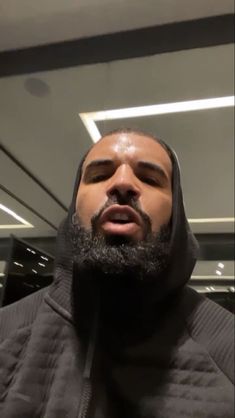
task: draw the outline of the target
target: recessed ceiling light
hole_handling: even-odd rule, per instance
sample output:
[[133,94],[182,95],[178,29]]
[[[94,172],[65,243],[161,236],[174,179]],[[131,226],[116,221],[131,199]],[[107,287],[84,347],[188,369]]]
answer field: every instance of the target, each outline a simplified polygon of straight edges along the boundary
[[96,142],[100,139],[101,135],[94,121],[102,121],[122,119],[167,114],[211,109],[229,107],[234,106],[234,96],[226,96],[224,97],[220,97],[214,98],[168,103],[126,108],[107,110],[94,112],[80,113],[79,115],[85,126],[93,141]]
[[22,223],[20,224],[14,224],[16,225],[10,224],[4,225],[0,225],[0,229],[10,229],[29,228],[33,228],[34,226],[15,213],[15,212],[0,203],[0,209],[2,210],[11,216],[18,221]]
[[18,266],[23,268],[24,267],[21,263],[15,262],[13,263]]
[[222,263],[218,263],[218,267],[222,269],[224,268],[224,264]]
[[221,276],[222,274],[222,272],[218,270],[215,271],[217,275]]
[[29,248],[27,248],[27,251],[32,252],[30,253],[35,254],[37,253],[33,250]]
[[43,260],[48,261],[50,260],[48,258],[44,256],[40,256]]

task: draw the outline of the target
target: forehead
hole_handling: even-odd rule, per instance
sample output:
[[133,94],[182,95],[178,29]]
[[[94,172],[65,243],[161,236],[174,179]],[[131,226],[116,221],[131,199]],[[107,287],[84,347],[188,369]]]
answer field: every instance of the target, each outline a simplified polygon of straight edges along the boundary
[[172,171],[172,164],[169,156],[167,152],[158,142],[151,138],[143,135],[139,135],[135,133],[122,133],[120,134],[115,134],[104,137],[91,149],[86,158],[83,165],[84,169],[92,160],[105,159],[111,159],[118,162],[133,164],[141,160],[161,164],[171,176]]

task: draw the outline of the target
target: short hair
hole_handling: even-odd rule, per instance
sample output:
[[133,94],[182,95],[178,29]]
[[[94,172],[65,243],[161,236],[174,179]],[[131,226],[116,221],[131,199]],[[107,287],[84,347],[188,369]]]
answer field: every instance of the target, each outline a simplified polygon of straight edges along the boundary
[[[117,134],[136,134],[140,136],[147,137],[154,140],[156,142],[160,144],[165,150],[170,158],[170,159],[173,165],[173,157],[171,149],[165,144],[165,142],[160,139],[155,135],[149,132],[136,128],[125,127],[121,127],[107,132],[101,136],[97,143],[106,137],[109,136]],[[92,148],[97,144],[95,142],[88,150],[85,154],[80,162],[79,169],[80,174],[79,175],[80,180],[81,178],[81,174],[83,165],[87,156],[90,152]]]
[[150,133],[152,132],[147,132],[143,130],[136,128],[125,127],[121,127],[107,132],[108,133],[103,134],[99,141],[108,136],[114,135],[117,134],[129,134],[127,133],[134,134],[138,134],[136,135],[147,137],[154,140],[154,141],[158,143],[164,148],[171,160],[172,162],[172,155],[171,151],[165,143],[159,138],[154,134]]

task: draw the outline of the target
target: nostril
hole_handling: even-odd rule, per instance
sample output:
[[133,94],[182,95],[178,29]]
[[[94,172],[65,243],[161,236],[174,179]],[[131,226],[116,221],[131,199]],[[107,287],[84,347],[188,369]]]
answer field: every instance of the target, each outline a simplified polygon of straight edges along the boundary
[[131,197],[138,197],[139,193],[135,190],[131,189],[127,191],[127,194]]
[[139,196],[139,193],[136,191],[132,189],[124,189],[114,188],[108,192],[108,196],[113,200],[120,204],[127,204],[132,200],[137,200]]

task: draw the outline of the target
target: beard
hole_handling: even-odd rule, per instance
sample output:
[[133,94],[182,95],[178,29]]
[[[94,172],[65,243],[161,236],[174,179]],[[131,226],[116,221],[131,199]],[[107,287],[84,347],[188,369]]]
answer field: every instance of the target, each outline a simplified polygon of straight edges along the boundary
[[143,240],[135,242],[130,238],[118,235],[106,236],[98,231],[97,226],[99,218],[105,209],[115,203],[121,203],[110,199],[98,213],[94,215],[91,221],[91,231],[84,228],[78,214],[73,214],[73,221],[71,238],[72,242],[74,264],[77,272],[81,276],[110,280],[114,279],[120,281],[125,280],[125,283],[138,282],[151,282],[156,281],[157,277],[164,271],[168,264],[170,249],[170,235],[171,231],[169,225],[163,225],[158,233],[152,233],[150,218],[143,212],[135,201],[127,203],[141,216],[144,225],[143,234]]

